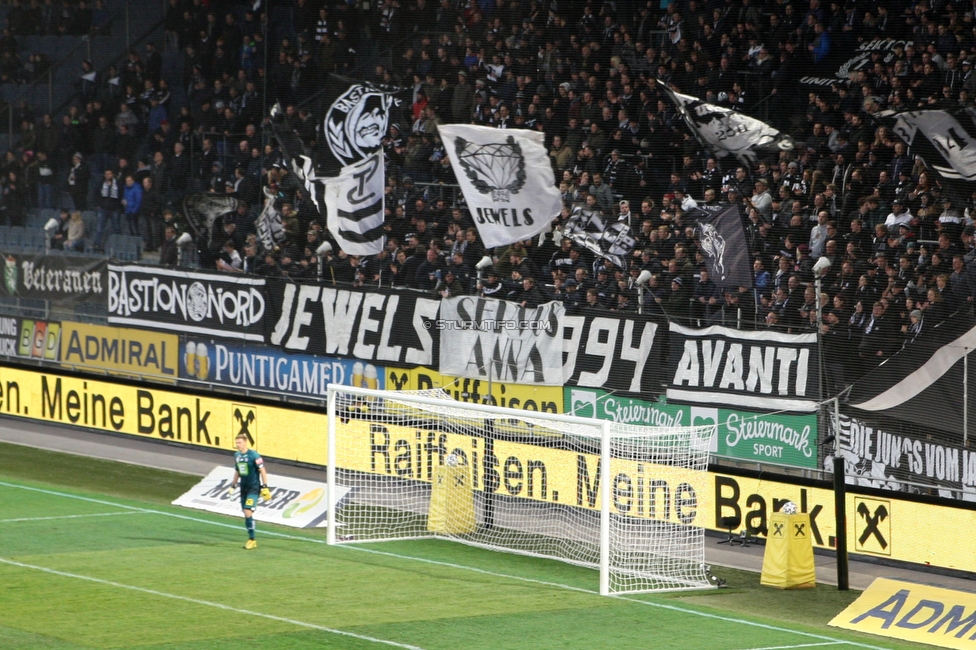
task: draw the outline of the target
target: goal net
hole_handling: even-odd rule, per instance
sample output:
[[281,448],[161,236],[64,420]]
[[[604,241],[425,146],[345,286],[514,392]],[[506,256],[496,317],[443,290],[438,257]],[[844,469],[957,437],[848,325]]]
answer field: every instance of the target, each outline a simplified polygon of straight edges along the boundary
[[703,588],[711,587],[704,563],[704,519],[708,497],[705,476],[709,443],[714,427],[656,428],[456,402],[440,391],[409,393],[330,386],[328,408],[329,543],[342,543],[438,537],[488,549],[558,560],[600,570],[600,590],[603,594]]

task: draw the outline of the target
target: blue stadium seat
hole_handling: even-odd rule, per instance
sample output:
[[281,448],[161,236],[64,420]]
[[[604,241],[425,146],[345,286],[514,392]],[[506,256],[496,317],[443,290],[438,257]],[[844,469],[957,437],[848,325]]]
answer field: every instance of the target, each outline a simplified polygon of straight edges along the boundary
[[22,241],[26,230],[20,226],[13,226],[8,233],[6,244],[8,248],[17,249],[22,245]]

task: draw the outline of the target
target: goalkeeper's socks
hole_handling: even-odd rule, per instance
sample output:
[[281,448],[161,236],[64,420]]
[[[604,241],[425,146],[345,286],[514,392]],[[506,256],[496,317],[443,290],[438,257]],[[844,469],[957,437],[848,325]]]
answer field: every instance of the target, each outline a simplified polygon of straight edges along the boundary
[[253,517],[245,517],[245,526],[247,530],[250,539],[255,539],[255,523]]

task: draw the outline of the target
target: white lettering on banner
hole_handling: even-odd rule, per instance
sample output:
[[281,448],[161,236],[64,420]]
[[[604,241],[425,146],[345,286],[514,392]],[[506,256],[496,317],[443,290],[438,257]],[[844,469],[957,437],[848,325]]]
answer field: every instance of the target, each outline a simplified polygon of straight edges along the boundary
[[281,315],[270,338],[271,343],[291,351],[306,352],[329,356],[354,356],[362,359],[416,365],[432,365],[433,341],[423,319],[435,320],[440,302],[425,298],[415,298],[409,319],[413,327],[417,347],[408,347],[390,342],[406,325],[407,317],[404,313],[411,303],[403,300],[401,296],[353,291],[289,283],[285,285],[281,301]]
[[673,414],[666,411],[630,400],[625,401],[616,399],[610,395],[603,399],[602,408],[604,412],[612,418],[614,422],[629,424],[639,424],[645,426],[668,427],[678,427],[685,426],[683,422],[684,410],[676,410]]
[[62,292],[68,294],[102,294],[101,271],[81,271],[66,269],[49,269],[42,264],[37,266],[33,261],[25,260],[21,263],[23,274],[23,282],[26,290],[51,293]]
[[[491,378],[497,381],[545,385],[562,385],[562,318],[566,315],[563,303],[552,302],[528,309],[508,301],[471,297],[460,297],[441,301],[440,321],[457,323],[458,327],[442,328],[441,341],[440,369],[442,373],[475,379]],[[540,323],[539,327],[515,328],[501,325],[508,322],[519,323]],[[488,322],[496,324],[493,329],[482,329],[481,325]]]
[[[690,339],[685,341],[682,356],[677,365],[671,385],[710,388],[729,389],[765,394],[774,394],[774,377],[776,395],[801,397],[806,396],[810,350],[774,346],[748,345],[748,363],[743,363],[743,343],[730,343],[726,349],[725,341],[698,340]],[[795,377],[792,387],[789,380],[794,371]],[[716,382],[720,367],[723,372]]]
[[[571,382],[582,387],[604,387],[615,383],[619,390],[638,393],[651,388],[642,384],[648,358],[653,347],[658,325],[649,321],[644,322],[617,318],[572,316],[568,315],[560,319],[562,329],[563,383]],[[585,363],[585,368],[598,368],[598,370],[584,370],[579,356],[596,357],[601,361]],[[623,320],[622,340],[618,342],[619,324]],[[618,373],[626,372],[628,380],[621,380]],[[629,362],[624,369],[619,364],[620,360]]]
[[798,431],[778,421],[770,421],[762,419],[758,416],[754,417],[742,418],[736,413],[730,413],[726,420],[726,426],[729,432],[725,441],[728,447],[735,447],[742,441],[762,439],[774,441],[791,446],[809,459],[813,454],[810,426],[806,425],[802,431]]
[[180,316],[184,321],[200,322],[206,319],[217,319],[220,324],[234,324],[241,327],[247,327],[259,323],[264,316],[265,304],[263,295],[257,287],[251,286],[234,290],[217,284],[216,289],[211,282],[196,280],[191,281],[174,279],[168,282],[158,277],[131,279],[124,270],[120,273],[110,270],[109,277],[109,314],[128,318],[144,314],[149,318],[155,313],[167,313]]
[[263,388],[286,391],[303,394],[326,396],[329,383],[345,383],[345,372],[341,363],[303,359],[292,359],[262,354],[247,353],[229,349],[224,345],[217,343],[215,347],[216,360],[215,371],[215,382],[227,382],[239,386]]

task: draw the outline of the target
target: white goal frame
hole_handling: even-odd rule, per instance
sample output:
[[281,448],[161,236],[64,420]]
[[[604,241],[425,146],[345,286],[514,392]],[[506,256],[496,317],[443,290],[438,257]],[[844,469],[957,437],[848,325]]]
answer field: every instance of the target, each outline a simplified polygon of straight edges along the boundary
[[[611,491],[609,480],[611,469],[611,442],[614,436],[614,421],[507,408],[475,403],[460,402],[407,392],[370,389],[357,387],[329,385],[327,392],[327,483],[328,487],[327,544],[332,545],[356,541],[341,539],[337,534],[337,508],[340,504],[337,498],[337,397],[346,395],[369,400],[387,399],[408,404],[416,404],[441,409],[447,408],[462,409],[471,413],[518,420],[568,424],[600,432],[599,471],[605,482],[600,488],[599,549],[599,594],[611,596]],[[655,431],[662,434],[691,429],[703,429],[707,427],[640,427],[650,435]],[[713,584],[703,583],[693,585],[663,589],[654,589],[649,591],[676,591],[714,588]],[[700,549],[696,547],[696,559],[705,571],[704,538],[702,533]],[[533,555],[516,549],[491,548],[496,551],[525,555]],[[465,542],[435,534],[425,537]],[[425,536],[414,536],[409,539],[421,539]]]

